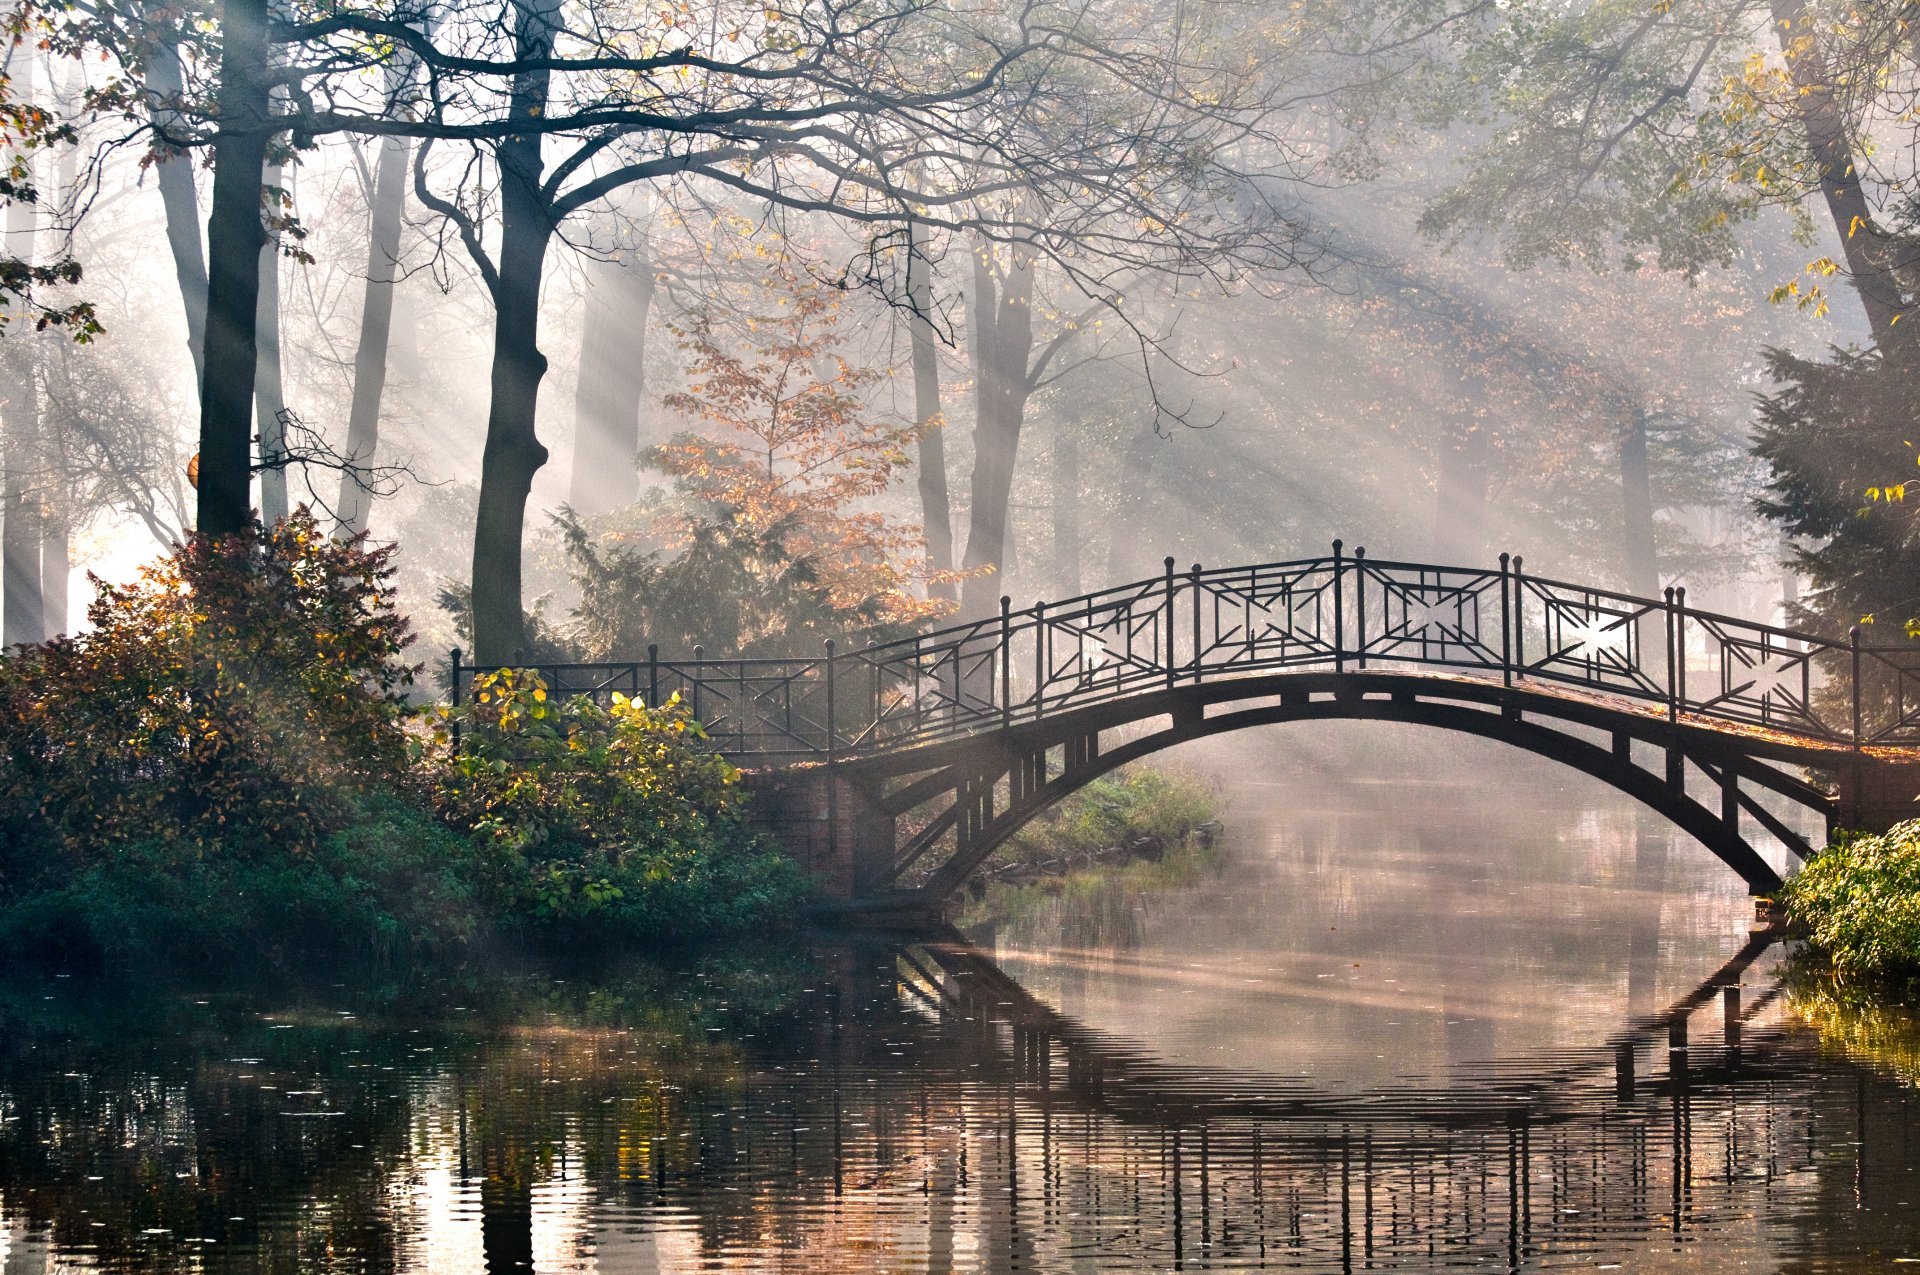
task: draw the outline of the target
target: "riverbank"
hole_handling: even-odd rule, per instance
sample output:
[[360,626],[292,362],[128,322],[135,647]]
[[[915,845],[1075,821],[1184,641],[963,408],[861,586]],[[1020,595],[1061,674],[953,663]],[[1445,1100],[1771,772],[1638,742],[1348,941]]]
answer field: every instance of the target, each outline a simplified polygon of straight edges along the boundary
[[1777,900],[1789,925],[1806,936],[1805,961],[1843,987],[1867,991],[1893,1001],[1911,1001],[1920,996],[1920,819],[1900,824],[1884,834],[1845,833],[1803,866],[1784,886]]

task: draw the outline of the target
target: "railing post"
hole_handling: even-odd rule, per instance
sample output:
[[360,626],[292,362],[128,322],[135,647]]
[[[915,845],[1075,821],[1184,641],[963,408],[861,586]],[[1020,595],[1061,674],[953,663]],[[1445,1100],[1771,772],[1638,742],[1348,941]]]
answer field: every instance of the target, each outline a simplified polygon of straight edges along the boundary
[[659,649],[657,644],[650,643],[647,648],[648,656],[648,707],[656,709],[660,706],[659,687]]
[[1163,604],[1164,659],[1166,684],[1170,689],[1176,682],[1176,655],[1174,629],[1175,591],[1175,559],[1168,555],[1164,560],[1164,583],[1165,594]]
[[1668,721],[1677,722],[1679,699],[1677,667],[1678,660],[1676,646],[1677,634],[1675,612],[1675,587],[1669,586],[1664,590],[1665,606],[1665,624],[1667,671],[1667,697]]
[[1197,684],[1202,678],[1202,631],[1203,613],[1201,579],[1203,569],[1200,563],[1194,562],[1190,570],[1192,598],[1191,616],[1192,620],[1192,679]]
[[1513,677],[1511,639],[1511,555],[1503,551],[1499,556],[1501,581],[1501,661],[1504,685],[1511,688]]
[[1367,667],[1365,628],[1366,598],[1365,547],[1361,546],[1355,549],[1353,558],[1356,577],[1356,594],[1354,624],[1359,667],[1364,671]]
[[1046,603],[1036,602],[1033,612],[1035,629],[1034,634],[1034,657],[1035,683],[1033,699],[1033,718],[1038,721],[1044,714],[1044,689],[1047,678],[1050,634],[1045,623],[1044,614]]
[[456,646],[450,651],[450,691],[451,707],[454,711],[451,728],[451,737],[455,754],[459,751],[461,740],[461,727],[458,712],[461,706],[463,693],[462,662],[463,650]]
[[1510,663],[1516,674],[1524,679],[1525,660],[1524,641],[1524,591],[1523,556],[1517,554],[1511,559],[1513,608],[1512,621],[1512,657]]
[[701,716],[701,694],[703,678],[703,645],[696,644],[692,649],[693,665],[693,674],[691,692],[691,712],[695,721],[705,722]]
[[1684,711],[1688,698],[1687,677],[1686,622],[1686,587],[1678,586],[1675,590],[1675,652],[1676,660],[1678,709]]
[[867,656],[872,674],[872,712],[871,717],[872,733],[869,739],[873,744],[880,743],[881,733],[883,682],[879,660],[872,654],[878,647],[878,642],[870,641],[867,650]]
[[1336,539],[1332,542],[1333,556],[1334,628],[1334,652],[1336,673],[1344,672],[1344,648],[1343,575],[1344,571],[1343,540]]
[[1858,751],[1862,748],[1863,707],[1862,703],[1860,629],[1857,625],[1849,628],[1849,640],[1851,667],[1851,690],[1852,708],[1851,730],[1853,750]]
[[825,658],[826,702],[826,723],[827,727],[826,754],[828,765],[832,766],[837,758],[837,714],[835,640],[827,637],[823,643]]
[[1011,725],[1011,701],[1010,682],[1011,660],[1011,597],[1003,594],[1000,600],[1001,630],[1000,692],[1002,727]]
[[839,835],[838,814],[836,674],[834,638],[826,638],[823,643],[825,655],[827,741],[826,750],[827,786],[827,847],[830,860],[837,857]]

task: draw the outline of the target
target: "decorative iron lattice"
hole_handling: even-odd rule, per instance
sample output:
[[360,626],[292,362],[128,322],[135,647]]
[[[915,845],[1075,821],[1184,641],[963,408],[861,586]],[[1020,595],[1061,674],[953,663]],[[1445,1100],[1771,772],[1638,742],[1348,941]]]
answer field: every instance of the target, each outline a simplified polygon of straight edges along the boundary
[[[1497,677],[1507,684],[1545,683],[1664,707],[1670,719],[1764,728],[1820,744],[1920,746],[1920,646],[1861,645],[1857,630],[1845,642],[1687,607],[1684,588],[1654,599],[1526,575],[1521,559],[1503,556],[1497,569],[1374,560],[1336,544],[1328,558],[1178,572],[1170,558],[1159,577],[1017,611],[1003,598],[1000,615],[893,642],[802,659],[666,659],[650,648],[646,661],[531,665],[557,696],[627,694],[655,704],[679,693],[719,750],[748,763],[771,764],[852,757],[968,736],[1159,689],[1285,670],[1438,669]],[[456,703],[474,669],[452,652]]]

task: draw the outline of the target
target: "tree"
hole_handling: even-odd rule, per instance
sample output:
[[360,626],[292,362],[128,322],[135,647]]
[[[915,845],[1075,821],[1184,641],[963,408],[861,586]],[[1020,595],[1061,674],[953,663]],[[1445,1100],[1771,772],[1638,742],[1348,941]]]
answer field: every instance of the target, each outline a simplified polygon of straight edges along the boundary
[[[838,296],[781,268],[767,284],[768,307],[751,322],[744,352],[703,313],[677,332],[691,357],[686,390],[667,396],[667,404],[707,424],[715,433],[680,437],[658,449],[658,463],[703,505],[719,510],[749,534],[776,541],[787,561],[806,563],[831,608],[849,614],[870,609],[876,622],[899,624],[946,610],[939,601],[916,598],[908,586],[927,575],[922,530],[871,507],[904,467],[919,425],[875,419],[866,397],[882,373],[853,364],[839,352]],[[684,519],[683,531],[691,531],[701,517]]]

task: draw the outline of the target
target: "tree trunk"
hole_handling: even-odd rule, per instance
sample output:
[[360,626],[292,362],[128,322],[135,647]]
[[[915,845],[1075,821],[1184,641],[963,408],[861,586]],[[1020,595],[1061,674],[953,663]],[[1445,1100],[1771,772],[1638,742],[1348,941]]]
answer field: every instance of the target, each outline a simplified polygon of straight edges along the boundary
[[63,499],[56,499],[48,505],[42,528],[41,561],[42,616],[44,636],[50,638],[64,634],[70,625],[71,529],[68,512]]
[[1660,581],[1654,533],[1654,509],[1651,489],[1646,414],[1636,407],[1620,448],[1623,512],[1621,569],[1629,592],[1645,598],[1659,597]]
[[1052,518],[1054,569],[1060,596],[1077,596],[1082,592],[1081,577],[1079,414],[1075,411],[1058,423],[1054,434],[1052,452]]
[[249,522],[252,418],[258,350],[255,328],[260,288],[260,252],[267,238],[261,207],[261,182],[270,128],[268,88],[253,72],[268,65],[267,0],[230,0],[225,7],[218,102],[222,130],[213,145],[215,177],[208,233],[209,283],[199,442],[197,527],[205,535],[238,533]]
[[[255,411],[260,467],[260,507],[263,523],[271,527],[284,520],[289,512],[283,393],[281,365],[280,317],[281,272],[279,235],[270,235],[259,253],[260,283],[256,320],[258,351],[255,392]],[[285,175],[281,165],[273,162],[264,169],[263,186],[269,189],[279,188]]]
[[[522,589],[524,514],[533,476],[549,457],[536,435],[537,394],[548,362],[538,347],[538,304],[545,257],[555,225],[541,190],[541,138],[537,135],[512,135],[496,149],[500,178],[500,251],[494,286],[495,334],[490,407],[475,532],[472,573],[475,662],[481,666],[509,664],[527,645]],[[517,9],[516,54],[521,61],[541,61],[552,51],[557,0],[543,0]],[[511,105],[515,117],[529,117],[545,109],[550,75],[535,69],[515,76]]]
[[[404,139],[389,137],[380,142],[369,211],[369,247],[362,316],[355,365],[345,456],[348,465],[363,469],[373,464],[378,449],[380,413],[387,373],[410,147]],[[342,473],[336,512],[340,530],[350,536],[366,531],[371,497],[353,468]]]
[[645,395],[645,357],[648,317],[655,287],[652,265],[643,246],[629,257],[592,264],[587,273],[588,291],[575,404],[575,445],[569,495],[571,507],[580,514],[601,514],[633,504],[639,497],[640,425]]
[[[42,531],[41,504],[45,479],[40,422],[36,335],[20,323],[5,341],[4,353],[9,382],[4,391],[4,434],[0,436],[0,520],[0,622],[0,646],[39,642],[45,637],[40,554]],[[22,262],[32,263],[35,255],[36,215],[34,205],[20,199],[11,203],[6,217],[7,250]],[[13,90],[22,101],[32,99],[36,56],[24,49],[16,61]]]
[[974,343],[977,413],[966,568],[976,572],[962,584],[961,618],[980,619],[994,612],[1007,584],[1000,574],[1007,560],[1008,508],[1021,426],[1030,389],[1027,369],[1033,345],[1031,310],[1033,276],[1032,263],[1015,249],[1004,286],[996,300],[989,258],[984,250],[975,256]]
[[1836,99],[1814,42],[1801,39],[1812,26],[1804,0],[1771,0],[1771,16],[1789,73],[1798,91],[1793,101],[1820,175],[1821,192],[1837,232],[1850,277],[1864,307],[1875,342],[1892,357],[1912,354],[1920,321],[1910,321],[1904,329],[1895,325],[1905,307],[1898,267],[1901,248],[1875,225],[1849,140],[1844,112]]
[[[192,152],[167,157],[155,166],[156,180],[163,203],[166,232],[185,312],[190,352],[194,365],[196,394],[204,377],[204,352],[208,283],[202,240]],[[147,86],[152,103],[175,103],[184,91],[176,43],[166,41],[158,44],[148,64]],[[154,126],[163,134],[178,112],[155,104],[149,109]]]
[[[932,323],[931,261],[927,258],[926,228],[917,220],[910,220],[907,292],[912,312],[909,318],[919,455],[917,481],[929,567],[936,573],[950,572],[954,565],[952,517],[944,451],[944,431],[936,338]],[[928,597],[951,599],[956,595],[952,582],[937,581],[928,585]]]

